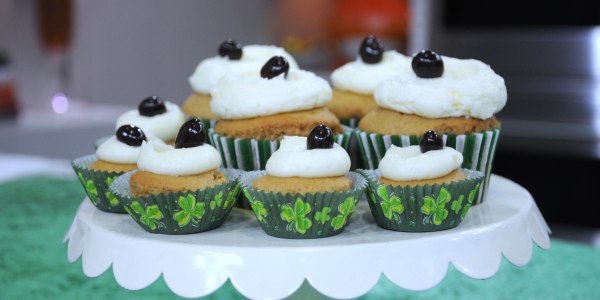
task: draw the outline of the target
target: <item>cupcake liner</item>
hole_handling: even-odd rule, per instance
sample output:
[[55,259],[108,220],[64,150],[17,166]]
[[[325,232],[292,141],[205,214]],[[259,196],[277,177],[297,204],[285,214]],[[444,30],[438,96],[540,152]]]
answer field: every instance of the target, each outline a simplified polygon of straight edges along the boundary
[[137,197],[132,196],[129,186],[129,179],[137,170],[126,173],[116,179],[110,186],[111,191],[124,205],[125,210],[139,226],[148,232],[175,235],[197,233],[210,230],[219,227],[225,220],[231,211],[234,203],[241,190],[237,182],[237,178],[240,174],[239,170],[225,169],[218,169],[228,178],[228,182],[214,187],[193,191],[187,191]]
[[345,119],[340,119],[340,122],[341,124],[350,128],[357,128],[359,120],[361,119],[357,118],[343,118]]
[[380,170],[363,170],[357,171],[368,179],[368,203],[376,223],[382,228],[395,231],[410,232],[427,232],[444,230],[456,227],[460,224],[473,204],[483,181],[484,176],[482,172],[466,169],[461,169],[468,177],[459,181],[430,185],[420,185],[412,187],[393,186],[384,184],[377,181],[381,176]]
[[341,233],[349,221],[361,196],[367,187],[367,180],[358,173],[351,172],[347,175],[353,182],[352,188],[346,191],[335,192],[296,194],[287,194],[268,192],[252,188],[252,183],[258,178],[266,175],[266,171],[252,171],[244,174],[240,177],[239,181],[246,197],[249,201],[260,225],[264,232],[274,237],[290,239],[311,239],[328,237]]
[[[444,145],[455,149],[463,154],[463,163],[461,167],[467,169],[481,171],[485,176],[484,182],[480,188],[476,200],[474,204],[478,204],[484,201],[486,194],[496,148],[501,129],[497,128],[492,130],[479,133],[455,135],[456,134],[444,134],[442,137]],[[414,145],[419,145],[420,136],[383,135],[379,134],[365,132],[356,128],[354,132],[357,139],[361,158],[361,167],[364,169],[377,169],[379,162],[384,156],[386,151],[392,144],[400,147],[404,147]]]
[[89,167],[93,162],[97,161],[96,155],[83,156],[72,161],[71,164],[88,197],[93,205],[102,211],[116,213],[126,213],[122,203],[109,189],[110,184],[119,176],[123,174],[123,172],[114,172],[98,171],[90,169]]
[[[280,140],[269,140],[247,139],[233,138],[224,136],[217,134],[212,127],[208,132],[212,144],[221,154],[224,166],[228,168],[233,168],[247,171],[260,170],[264,170],[267,161],[271,154],[279,148]],[[339,144],[347,150],[352,133],[352,129],[345,127],[344,133],[335,135],[335,142]]]

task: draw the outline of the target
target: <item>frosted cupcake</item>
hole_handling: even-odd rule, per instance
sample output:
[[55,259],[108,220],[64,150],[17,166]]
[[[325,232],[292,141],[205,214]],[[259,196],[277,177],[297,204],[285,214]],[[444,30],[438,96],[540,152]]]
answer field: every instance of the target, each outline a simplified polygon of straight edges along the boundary
[[359,174],[349,171],[351,162],[347,152],[340,146],[333,142],[333,134],[328,127],[321,125],[314,128],[308,137],[287,136],[282,140],[281,147],[269,158],[265,171],[250,171],[240,177],[240,184],[263,230],[268,234],[275,237],[297,239],[322,238],[340,233],[348,223],[360,197],[366,187],[366,181]]
[[146,141],[147,137],[141,129],[135,126],[129,125],[123,125],[117,129],[116,134],[110,137],[98,146],[95,155],[90,155],[76,159],[71,163],[92,204],[101,210],[106,212],[125,213],[122,203],[110,192],[109,187],[116,178],[126,172],[136,169],[136,164],[140,151],[142,142]]
[[332,100],[326,107],[337,116],[342,123],[351,127],[356,127],[358,121],[370,111],[377,107],[377,105],[373,97],[373,93],[376,87],[382,82],[400,74],[402,70],[408,68],[411,59],[393,50],[385,51],[383,43],[378,40],[375,36],[368,36],[362,42],[359,49],[359,57],[354,61],[347,63],[333,71],[331,75],[331,80],[333,87],[333,95]]
[[182,108],[185,114],[193,117],[200,118],[205,124],[206,128],[213,127],[218,117],[212,111],[210,107],[211,96],[210,91],[219,81],[226,74],[254,74],[258,75],[265,61],[274,56],[284,56],[293,70],[299,68],[293,57],[282,48],[268,45],[250,45],[244,46],[232,39],[227,39],[218,47],[218,55],[213,57],[207,58],[200,62],[188,80],[193,92],[183,103]]
[[165,101],[161,98],[157,96],[151,96],[142,100],[139,105],[137,110],[130,110],[119,116],[116,122],[117,128],[123,125],[128,124],[134,125],[140,128],[147,134],[152,135],[167,143],[173,143],[181,126],[185,121],[185,117],[183,113],[177,105],[169,101]]
[[374,171],[361,171],[367,178],[369,182],[369,205],[376,223],[383,228],[397,231],[420,232],[445,230],[458,226],[466,216],[474,202],[484,176],[481,172],[460,168],[464,158],[461,153],[452,148],[443,146],[441,138],[433,131],[428,131],[423,136],[419,146],[397,147],[393,145],[389,148],[380,163],[379,169]]
[[[487,176],[488,181],[500,130],[500,123],[494,115],[506,105],[507,93],[503,78],[498,75],[487,65],[478,60],[468,59],[459,59],[442,56],[430,51],[422,51],[413,57],[411,68],[406,68],[401,75],[385,81],[376,89],[374,94],[378,107],[362,118],[356,131],[363,168],[377,168],[384,153],[391,145],[401,146],[418,145],[422,131],[435,130],[440,134],[445,145],[453,148],[462,153],[464,157],[462,168],[482,171]],[[486,188],[484,183],[476,203],[483,201]]]
[[209,132],[211,143],[221,151],[226,166],[246,170],[264,170],[267,159],[277,148],[281,139],[285,136],[307,136],[316,125],[322,124],[328,126],[335,135],[335,141],[347,147],[350,135],[344,131],[338,120],[325,106],[331,99],[331,88],[327,82],[311,72],[290,68],[285,58],[276,56],[267,61],[261,69],[260,76],[251,74],[241,75],[228,74],[223,77],[212,91],[211,109],[220,119]]
[[229,214],[240,191],[236,179],[238,172],[221,168],[221,159],[217,150],[210,145],[204,143],[204,132],[203,123],[198,119],[192,119],[183,124],[178,134],[174,147],[159,140],[152,140],[142,145],[137,163],[137,170],[121,175],[111,186],[111,190],[116,197],[124,203],[124,208],[137,223],[145,230],[152,233],[177,234],[195,233],[213,229],[221,225]]

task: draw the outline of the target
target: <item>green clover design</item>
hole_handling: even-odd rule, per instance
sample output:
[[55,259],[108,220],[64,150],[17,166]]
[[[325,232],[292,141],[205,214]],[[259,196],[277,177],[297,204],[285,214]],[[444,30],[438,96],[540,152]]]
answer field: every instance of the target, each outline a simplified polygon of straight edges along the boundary
[[384,200],[380,204],[384,215],[387,219],[392,220],[390,219],[398,220],[400,214],[404,213],[404,206],[400,198],[392,194],[392,197],[389,196],[385,185],[380,185],[377,189],[377,194]]
[[268,215],[266,208],[264,206],[263,202],[254,200],[247,189],[244,189],[244,193],[247,199],[250,203],[253,210],[259,222],[262,223],[266,220],[263,219]]
[[[138,201],[133,201],[130,206],[133,211],[139,215],[139,221],[147,226],[152,230],[155,230],[162,225],[159,221],[163,218],[163,215],[159,209],[157,205],[151,205],[147,206],[145,210]],[[135,220],[135,216],[132,211],[126,208],[126,210]]]
[[83,186],[87,193],[89,198],[93,204],[94,205],[96,205],[98,196],[98,192],[92,180],[88,180],[86,181],[83,177],[83,176],[79,171],[78,176],[78,177]]
[[459,200],[456,200],[452,201],[451,208],[452,212],[453,210],[455,214],[459,214],[460,211],[462,207],[462,203],[464,199],[464,195],[460,195],[458,199]]
[[223,195],[222,191],[219,191],[215,196],[214,200],[211,200],[209,204],[211,210],[215,209],[217,207],[221,207],[221,206],[223,202]]
[[205,203],[197,203],[195,198],[192,194],[188,194],[186,197],[180,196],[178,200],[178,204],[181,210],[173,214],[173,219],[177,221],[179,226],[182,227],[188,225],[191,221],[193,225],[198,225],[198,221],[202,218],[205,212]]
[[[109,201],[111,206],[118,206],[119,204],[119,200],[114,196],[110,190],[109,190],[105,192],[106,199],[107,198]],[[108,177],[106,180],[107,187],[109,187],[114,181],[117,177],[118,176],[111,176],[113,177]]]
[[451,196],[446,188],[442,187],[438,195],[437,200],[429,196],[425,197],[423,205],[421,208],[421,212],[427,216],[424,222],[433,222],[434,225],[441,225],[443,221],[447,218],[449,212],[444,206],[451,200]]
[[240,189],[239,185],[235,185],[234,190],[229,192],[225,202],[223,208],[226,209],[233,205],[236,199],[235,198],[236,195],[238,195]]
[[470,192],[468,198],[468,202],[463,209],[463,210],[461,214],[461,220],[463,220],[471,207],[477,193],[480,186],[479,182],[474,189]]
[[352,197],[348,197],[338,207],[339,214],[335,217],[333,219],[331,222],[331,225],[336,231],[344,226],[349,215],[353,213],[355,211],[356,207],[356,202],[354,198]]
[[324,224],[332,218],[329,215],[330,210],[331,212],[331,208],[327,207],[324,207],[323,209],[315,214],[315,219],[316,221],[322,223],[320,224]]
[[287,227],[288,231],[294,231],[303,234],[312,226],[312,221],[305,216],[311,211],[311,207],[308,203],[304,203],[299,196],[296,200],[293,208],[289,205],[283,205],[281,208],[281,213],[280,215],[282,219],[288,222],[288,226]]

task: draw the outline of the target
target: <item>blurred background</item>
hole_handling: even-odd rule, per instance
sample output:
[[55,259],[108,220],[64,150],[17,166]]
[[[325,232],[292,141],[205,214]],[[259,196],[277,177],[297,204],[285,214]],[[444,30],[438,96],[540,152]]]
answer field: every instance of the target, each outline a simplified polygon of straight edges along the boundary
[[147,95],[157,95],[180,104],[191,92],[187,78],[202,59],[216,55],[219,43],[230,36],[243,44],[277,44],[294,54],[302,68],[311,70],[328,79],[332,69],[349,60],[355,59],[360,39],[373,33],[385,41],[386,47],[410,55],[422,49],[431,49],[447,56],[478,59],[490,64],[495,71],[505,78],[509,96],[507,105],[498,117],[504,124],[493,172],[518,182],[531,192],[556,235],[566,235],[600,244],[596,232],[600,226],[600,220],[595,213],[600,205],[598,193],[590,189],[600,183],[600,13],[585,1],[525,1],[509,0],[483,3],[475,0],[434,1],[430,0],[283,0],[279,1],[249,0],[212,1],[204,0],[161,1],[157,0],[0,0],[0,153],[21,153],[68,159],[91,153],[95,139],[112,133],[115,119],[119,114],[134,107]]

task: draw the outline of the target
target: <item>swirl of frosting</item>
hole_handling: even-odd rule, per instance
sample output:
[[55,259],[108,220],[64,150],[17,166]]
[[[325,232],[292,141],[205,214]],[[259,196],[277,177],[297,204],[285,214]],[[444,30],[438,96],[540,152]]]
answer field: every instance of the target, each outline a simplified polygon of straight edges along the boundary
[[155,139],[142,144],[137,164],[138,170],[146,171],[157,174],[173,176],[184,176],[198,174],[219,168],[222,163],[221,157],[219,153],[213,146],[206,144],[199,146],[187,148],[176,148],[161,141]]
[[193,73],[189,78],[189,82],[193,90],[198,93],[209,94],[210,90],[214,87],[225,74],[251,74],[259,76],[260,70],[267,60],[274,56],[283,56],[288,62],[290,69],[296,69],[299,67],[293,57],[282,48],[274,46],[264,45],[249,45],[243,47],[241,60],[232,60],[226,57],[216,56],[208,58],[200,62]]
[[268,160],[265,168],[268,175],[276,177],[307,177],[314,178],[340,176],[346,175],[350,171],[351,162],[348,153],[339,145],[334,143],[333,148],[327,149],[315,149],[307,150],[307,138],[296,136],[285,136],[281,143],[279,148]]
[[165,106],[167,111],[164,113],[152,116],[144,116],[139,114],[138,110],[131,110],[126,112],[119,117],[116,122],[116,129],[123,125],[130,124],[139,127],[147,134],[151,134],[164,141],[169,141],[175,139],[179,129],[185,121],[185,117],[183,113],[176,104],[166,101]]
[[131,146],[121,142],[114,136],[112,136],[97,147],[96,152],[96,157],[100,160],[116,163],[125,164],[132,164],[136,163],[140,152],[140,146]]
[[446,175],[460,167],[463,161],[463,157],[461,153],[450,147],[445,147],[440,150],[432,150],[422,153],[419,146],[399,147],[392,145],[387,151],[379,165],[379,169],[383,177],[397,181],[404,181],[428,179],[438,178]]
[[371,95],[377,86],[385,80],[400,74],[405,69],[410,68],[411,58],[405,56],[395,51],[385,51],[381,62],[373,64],[364,63],[362,59],[358,58],[354,61],[347,63],[333,71],[331,75],[331,80],[334,87],[341,90],[345,90],[360,94]]
[[418,78],[412,68],[405,68],[403,73],[391,79],[385,81],[375,90],[374,95],[376,101],[379,106],[407,114],[414,114],[428,118],[459,117],[463,116],[484,119],[490,118],[505,106],[507,99],[507,92],[504,79],[498,75],[487,65],[480,61],[472,59],[459,59],[442,56],[444,64],[444,72],[442,76],[437,78]]
[[311,72],[296,69],[289,71],[287,78],[282,74],[271,79],[263,78],[259,76],[244,76],[229,74],[225,75],[211,92],[212,100],[210,104],[213,112],[222,119],[240,119],[271,115],[286,112],[305,110],[323,106],[331,100],[332,92],[328,82]]

